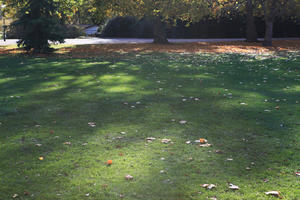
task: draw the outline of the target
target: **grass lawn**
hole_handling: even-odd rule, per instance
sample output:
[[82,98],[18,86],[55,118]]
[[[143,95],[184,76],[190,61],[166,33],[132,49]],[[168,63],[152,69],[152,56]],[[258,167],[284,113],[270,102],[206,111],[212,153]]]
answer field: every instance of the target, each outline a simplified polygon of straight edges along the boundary
[[[207,199],[230,200],[279,199],[264,193],[271,190],[280,191],[282,199],[293,200],[300,200],[300,177],[295,174],[300,171],[300,53],[291,53],[267,55],[255,55],[199,53],[144,53],[143,52],[85,58],[51,58],[4,55],[0,56],[0,199],[75,200],[89,199],[94,200],[134,199],[147,200],[198,200]],[[198,138],[205,138],[213,147],[199,147]],[[202,184],[215,184],[216,188],[209,190],[201,187]],[[239,186],[239,190],[233,191],[227,187],[229,183]],[[172,139],[168,144],[161,143],[161,139]],[[151,142],[146,141],[147,136],[157,138]],[[125,180],[126,175],[134,176],[132,180]],[[108,167],[107,160],[112,160],[112,164]]]

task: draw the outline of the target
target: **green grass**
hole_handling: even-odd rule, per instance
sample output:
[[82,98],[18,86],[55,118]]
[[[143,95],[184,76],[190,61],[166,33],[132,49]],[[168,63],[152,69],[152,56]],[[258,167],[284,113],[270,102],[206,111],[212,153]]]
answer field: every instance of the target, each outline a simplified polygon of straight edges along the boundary
[[[12,199],[14,194],[19,194],[16,199],[63,200],[91,199],[96,200],[130,199],[153,200],[200,200],[215,197],[220,200],[255,199],[277,199],[263,193],[272,190],[281,191],[283,199],[293,200],[300,199],[300,178],[295,175],[300,165],[300,57],[295,54],[275,55],[269,56],[226,54],[171,54],[154,53],[150,54],[127,55],[84,59],[38,58],[22,56],[0,56],[0,200]],[[194,141],[200,138],[206,138],[212,147],[202,148],[195,144],[185,144],[187,140]],[[209,191],[200,186],[205,183],[214,184],[218,187]],[[228,190],[228,182],[240,186],[240,191]],[[163,144],[160,140],[164,138],[172,139],[173,144]],[[158,139],[150,143],[145,142],[147,137],[154,137]],[[135,178],[129,181],[124,178],[128,173]],[[105,164],[107,160],[114,160],[110,167]],[[89,126],[88,122],[94,122],[96,127]],[[187,124],[180,124],[179,120],[186,120]],[[219,154],[215,151],[220,149],[223,153]],[[234,161],[225,161],[231,157]],[[63,144],[71,141],[71,145]],[[162,169],[167,173],[159,173]],[[42,143],[41,147],[34,146]],[[42,156],[44,160],[38,160]]]

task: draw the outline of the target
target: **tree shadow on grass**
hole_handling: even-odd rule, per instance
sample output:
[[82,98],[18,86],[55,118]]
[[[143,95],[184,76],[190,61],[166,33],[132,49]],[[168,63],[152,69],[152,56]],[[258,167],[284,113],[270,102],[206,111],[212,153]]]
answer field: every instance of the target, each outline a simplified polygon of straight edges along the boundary
[[[297,77],[299,60],[274,59],[260,60],[248,56],[236,55],[215,55],[145,54],[138,57],[131,55],[117,58],[69,59],[17,58],[3,57],[1,61],[6,64],[0,71],[1,99],[13,109],[3,110],[2,102],[0,119],[1,143],[1,175],[3,179],[1,183],[1,198],[7,198],[15,193],[21,194],[25,191],[30,191],[38,199],[82,199],[89,192],[94,199],[118,199],[124,194],[127,199],[199,199],[214,196],[213,192],[202,191],[204,196],[198,196],[199,185],[208,182],[218,184],[220,198],[240,199],[246,193],[248,198],[264,198],[263,190],[268,188],[263,179],[277,180],[282,190],[288,191],[287,179],[279,178],[282,174],[294,182],[292,172],[299,157],[297,135],[299,128],[297,124],[299,92]],[[250,192],[229,193],[226,188],[226,182],[233,182],[245,185]],[[184,143],[188,140],[194,141],[200,137],[206,138],[214,145],[211,149],[200,148],[196,144],[190,145]],[[162,145],[159,140],[165,137],[170,138],[174,141],[173,145]],[[134,181],[128,182],[123,177],[128,173],[134,175]],[[145,138],[152,136],[158,139],[152,143],[146,143]],[[110,158],[117,164],[107,167],[104,163]],[[96,128],[89,127],[88,122],[95,122]],[[179,120],[186,120],[187,124],[179,124]],[[37,159],[41,156],[45,157],[44,162]],[[40,148],[34,145],[39,143],[44,145]],[[258,188],[262,194],[254,193]],[[288,193],[292,200],[294,194]],[[218,149],[222,154],[214,153]],[[160,169],[167,172],[161,174]],[[70,141],[71,145],[63,144]],[[125,136],[119,133],[125,131]],[[233,157],[233,161],[226,160]],[[163,156],[165,161],[160,160]]]

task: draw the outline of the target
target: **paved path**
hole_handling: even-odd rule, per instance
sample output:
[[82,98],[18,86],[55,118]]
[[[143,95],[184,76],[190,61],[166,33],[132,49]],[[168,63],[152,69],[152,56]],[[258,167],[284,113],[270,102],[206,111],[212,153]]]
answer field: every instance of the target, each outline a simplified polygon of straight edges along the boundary
[[[77,39],[67,39],[65,40],[65,44],[74,45],[97,44],[123,44],[127,43],[129,44],[148,43],[152,43],[154,39],[147,39],[127,38],[103,38],[89,37],[91,38]],[[218,42],[229,41],[227,42],[234,41],[242,41],[246,40],[244,38],[240,38],[224,39],[220,38],[222,39],[169,39],[169,42],[174,43],[198,42]],[[8,39],[5,43],[2,39],[0,42],[0,45],[11,45],[16,44],[17,40],[13,39]],[[300,38],[274,38],[274,40],[296,40],[294,39],[300,40]],[[262,38],[258,40],[263,40]]]

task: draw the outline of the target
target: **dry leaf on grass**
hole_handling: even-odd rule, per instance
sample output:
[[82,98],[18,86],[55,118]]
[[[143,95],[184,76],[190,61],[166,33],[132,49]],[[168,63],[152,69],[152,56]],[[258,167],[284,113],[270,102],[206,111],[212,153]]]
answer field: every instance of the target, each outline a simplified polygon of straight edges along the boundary
[[238,186],[231,183],[229,183],[229,189],[235,190],[239,190],[240,188]]
[[205,184],[201,185],[201,187],[211,190],[211,189],[216,188],[216,185],[212,184]]
[[162,139],[161,141],[162,143],[167,144],[171,142],[171,139]]
[[91,127],[95,127],[96,126],[95,122],[90,122],[87,124]]
[[181,124],[186,124],[187,122],[188,121],[182,120],[178,122]]
[[147,139],[146,137],[147,142],[151,142],[155,140],[157,138],[152,137],[148,137]]
[[71,142],[64,142],[65,145],[71,145]]
[[281,197],[280,194],[280,192],[278,191],[269,191],[264,193],[267,195],[271,195],[277,197]]
[[126,175],[125,178],[127,180],[132,180],[133,178],[134,177],[130,175]]
[[199,147],[211,147],[213,145],[211,144],[205,143],[207,144],[199,144]]

